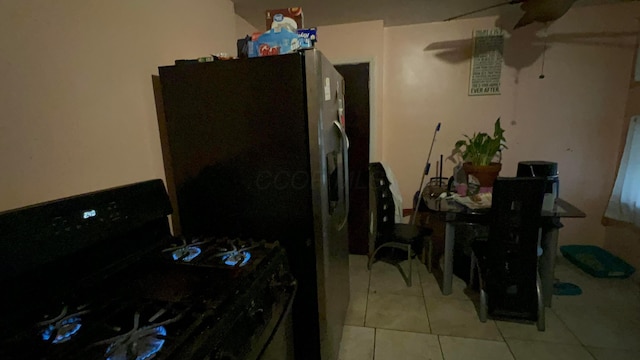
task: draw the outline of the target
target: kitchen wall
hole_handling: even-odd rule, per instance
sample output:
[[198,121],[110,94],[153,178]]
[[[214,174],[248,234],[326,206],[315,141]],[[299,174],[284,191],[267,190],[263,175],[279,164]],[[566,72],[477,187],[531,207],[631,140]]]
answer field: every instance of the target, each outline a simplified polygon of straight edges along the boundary
[[[474,29],[490,29],[501,23],[511,29],[518,19],[491,17],[385,28],[384,41],[383,159],[393,168],[405,200],[410,199],[418,186],[436,124],[442,122],[430,161],[433,166],[430,175],[435,176],[434,166],[440,155],[449,156],[456,140],[478,131],[493,132],[493,123],[500,116],[509,149],[504,152],[502,176],[514,176],[518,160],[547,160],[559,162],[560,195],[586,212],[587,219],[562,220],[566,226],[561,233],[560,243],[582,243],[603,245],[604,231],[601,220],[613,182],[623,129],[625,107],[638,23],[635,19],[640,15],[640,3],[625,4],[575,8],[544,31],[541,26],[536,25],[509,32],[505,43],[501,95],[472,97],[467,95],[471,49],[471,34]],[[547,48],[544,66],[544,79],[540,79],[545,32],[547,37]],[[445,161],[444,175],[451,175],[452,162]]]
[[[605,232],[605,238],[603,247],[610,252],[618,256],[634,267],[636,270],[640,269],[640,229],[636,228],[631,225],[613,225],[611,226],[607,226]],[[636,271],[632,277],[636,282],[640,282],[640,272]]]
[[371,141],[370,160],[375,161],[382,160],[383,146],[383,97],[384,89],[383,80],[384,58],[384,30],[383,21],[372,21],[319,27],[317,48],[321,50],[334,64],[345,64],[370,62],[370,95],[372,100],[371,105]]
[[148,179],[164,178],[151,76],[158,73],[157,66],[172,64],[175,59],[193,58],[223,51],[235,55],[236,21],[232,3],[228,0],[108,1],[65,0],[59,1],[21,0],[0,2],[0,133],[0,211],[57,198]]
[[[510,34],[506,43],[501,96],[467,97],[471,30],[495,27],[496,22],[513,23],[515,19],[486,18],[385,28],[381,21],[320,27],[318,47],[335,63],[371,61],[373,66],[373,159],[381,159],[392,166],[406,200],[416,189],[436,123],[443,123],[430,161],[435,165],[438,154],[448,154],[460,134],[490,130],[494,119],[501,115],[510,149],[505,152],[503,175],[513,175],[518,159],[546,159],[560,162],[562,196],[587,211],[588,219],[567,221],[560,241],[602,244],[605,231],[599,223],[612,185],[622,133],[633,52],[631,32],[637,32],[638,3],[577,8],[549,27],[544,79],[537,79],[541,69],[542,31],[532,25]],[[152,178],[163,177],[151,78],[159,65],[170,64],[177,58],[192,58],[221,51],[235,54],[235,40],[250,27],[234,14],[232,2],[224,0],[86,2],[81,0],[59,2],[25,1],[0,2],[0,108],[4,110],[0,120],[0,211],[51,199]]]
[[[515,176],[517,161],[539,159],[559,162],[562,196],[588,213],[586,219],[565,220],[560,243],[586,243],[603,245],[605,229],[600,223],[615,176],[615,167],[621,144],[628,90],[628,80],[632,65],[634,37],[638,30],[636,19],[640,14],[640,3],[624,4],[574,8],[546,30],[539,24],[508,32],[505,44],[501,95],[473,97],[467,95],[472,46],[471,37],[473,29],[488,29],[501,25],[510,30],[518,19],[513,12],[503,16],[384,28],[380,40],[380,21],[320,27],[318,46],[334,63],[353,62],[374,58],[377,64],[382,63],[375,76],[375,110],[379,115],[372,120],[376,128],[372,133],[376,146],[374,159],[381,159],[392,167],[400,185],[406,208],[418,186],[436,125],[442,123],[433,151],[431,176],[435,176],[435,165],[441,153],[447,159],[455,142],[465,134],[479,131],[492,132],[494,121],[500,116],[509,148],[504,154],[502,176]],[[453,163],[445,160],[444,173],[450,176]],[[546,50],[544,58],[544,79],[540,79],[546,37]]]
[[[239,16],[236,13],[235,18],[236,39],[244,38],[246,35],[250,35],[254,33],[254,32],[258,32],[259,30],[249,23],[243,18]],[[264,29],[260,29],[260,31],[264,31]],[[233,53],[234,55],[237,53]]]
[[[640,229],[636,227],[611,221],[604,221],[608,224],[605,228],[605,235],[604,248],[619,256],[632,265],[637,269],[640,269]],[[625,111],[623,129],[626,129],[632,116],[640,115],[640,82],[635,80],[633,72],[629,77],[629,87],[627,101]],[[640,33],[636,40],[637,46],[636,56],[634,63],[640,62]],[[623,131],[621,134],[621,139],[619,151],[621,156],[624,149],[625,141],[627,133]],[[634,274],[636,281],[640,281],[640,271]],[[637,23],[640,25],[640,18]]]

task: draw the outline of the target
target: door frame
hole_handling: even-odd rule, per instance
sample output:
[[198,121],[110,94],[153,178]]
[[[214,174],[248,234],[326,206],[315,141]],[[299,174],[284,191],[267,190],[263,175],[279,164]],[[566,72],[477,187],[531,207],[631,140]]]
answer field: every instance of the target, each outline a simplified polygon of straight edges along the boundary
[[369,64],[369,112],[370,116],[369,123],[370,130],[369,135],[369,162],[382,161],[382,140],[380,132],[382,128],[382,110],[380,115],[376,109],[377,86],[378,84],[375,75],[378,67],[374,58],[370,57],[360,58],[354,58],[340,59],[331,62],[335,65],[344,65]]
[[[358,143],[353,142],[353,163],[350,161],[350,172],[356,181],[350,181],[349,187],[353,190],[350,197],[354,205],[349,216],[349,221],[353,221],[349,228],[349,249],[351,254],[368,254],[368,248],[369,236],[362,236],[370,232],[370,221],[367,210],[370,202],[369,196],[368,165],[374,155],[375,147],[372,134],[376,134],[376,130],[372,128],[373,111],[375,111],[375,93],[372,95],[373,86],[372,77],[375,71],[369,61],[353,62],[334,64],[343,73],[345,77],[354,82],[351,87],[347,84],[345,92],[345,98],[351,90],[354,97],[351,102],[349,98],[345,99],[347,113],[354,115],[353,119],[346,118],[347,128],[353,125],[352,131]],[[368,102],[366,110],[363,106],[365,101]],[[366,149],[361,145],[367,144]],[[364,76],[368,77],[364,83]],[[360,86],[367,86],[366,90]],[[362,115],[368,115],[364,119]]]

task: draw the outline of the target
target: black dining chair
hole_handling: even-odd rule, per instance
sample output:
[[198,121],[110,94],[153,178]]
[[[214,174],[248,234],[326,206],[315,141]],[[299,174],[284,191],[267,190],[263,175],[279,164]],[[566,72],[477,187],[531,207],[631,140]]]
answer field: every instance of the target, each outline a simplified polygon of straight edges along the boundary
[[[386,248],[392,248],[406,251],[409,265],[408,276],[397,261],[393,263],[400,272],[408,287],[412,286],[412,259],[422,251],[425,242],[430,242],[429,238],[432,233],[432,229],[409,224],[395,223],[395,205],[387,176],[383,166],[379,162],[369,164],[369,212],[370,218],[369,237],[368,270],[373,265],[380,250]],[[428,259],[432,258],[429,250]]]
[[482,322],[486,321],[488,316],[498,319],[510,319],[518,321],[536,321],[539,332],[545,330],[545,321],[541,282],[538,270],[538,252],[540,239],[541,211],[546,182],[541,178],[499,178],[494,182],[488,238],[483,241],[477,240],[472,243],[470,286],[473,287],[474,271],[477,267],[480,292],[480,300],[479,317]]

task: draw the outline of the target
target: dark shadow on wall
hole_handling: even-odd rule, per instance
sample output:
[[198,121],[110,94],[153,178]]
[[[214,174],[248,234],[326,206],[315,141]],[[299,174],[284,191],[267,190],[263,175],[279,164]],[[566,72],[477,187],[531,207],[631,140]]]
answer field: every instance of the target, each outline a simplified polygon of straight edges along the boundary
[[[506,12],[499,15],[494,23],[495,27],[504,29],[505,37],[504,36],[503,58],[504,66],[514,69],[515,73],[512,81],[517,85],[520,80],[520,71],[537,63],[544,54],[546,49],[550,49],[557,44],[570,44],[586,46],[594,46],[610,48],[623,48],[636,49],[636,43],[637,31],[616,32],[585,32],[555,33],[547,34],[546,24],[536,23],[513,30],[514,26],[522,14]],[[424,48],[424,52],[433,52],[436,57],[447,63],[454,64],[459,64],[470,60],[473,55],[473,40],[471,32],[468,38],[430,43]],[[507,121],[516,126],[518,117],[515,105],[518,100],[514,100],[513,118]],[[543,63],[545,62],[540,61],[540,79],[545,79]],[[512,95],[517,99],[518,95],[518,87]]]
[[[505,39],[503,53],[504,65],[518,71],[534,64],[543,55],[545,48],[550,49],[555,43],[560,43],[621,48],[635,48],[634,41],[625,41],[624,37],[636,36],[638,32],[597,32],[575,33],[555,33],[546,35],[546,24],[536,23],[514,30],[514,25],[518,20],[520,15],[507,13],[499,16],[494,23],[495,27],[504,29]],[[425,52],[435,52],[436,57],[448,63],[457,64],[471,59],[473,50],[473,40],[470,33],[470,38],[430,43],[424,48]]]

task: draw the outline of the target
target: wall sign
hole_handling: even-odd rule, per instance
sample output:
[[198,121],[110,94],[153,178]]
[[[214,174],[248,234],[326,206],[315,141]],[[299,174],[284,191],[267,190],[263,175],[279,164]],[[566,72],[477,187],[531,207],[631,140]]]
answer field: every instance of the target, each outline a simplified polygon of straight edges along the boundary
[[468,95],[476,96],[479,95],[493,95],[500,94],[500,82],[503,59],[504,37],[502,29],[496,28],[497,29],[479,30],[474,30],[473,35],[473,47]]

